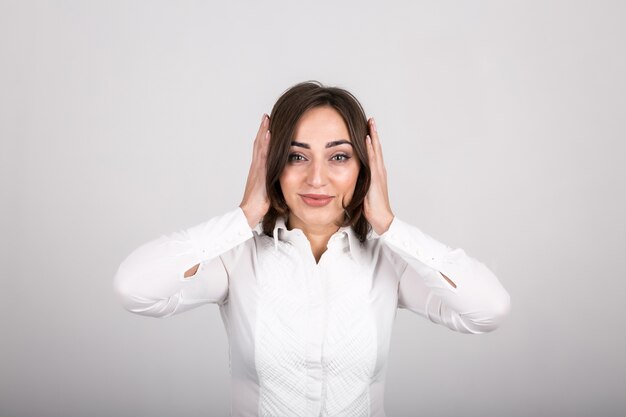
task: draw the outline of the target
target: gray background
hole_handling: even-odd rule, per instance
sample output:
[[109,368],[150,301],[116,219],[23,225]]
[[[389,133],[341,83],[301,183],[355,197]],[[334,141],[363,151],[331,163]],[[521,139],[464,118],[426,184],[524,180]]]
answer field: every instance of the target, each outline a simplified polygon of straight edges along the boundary
[[626,413],[623,322],[625,206],[624,144],[626,111],[625,7],[618,1],[538,1],[300,2],[100,1],[0,1],[0,88],[2,275],[0,290],[0,416],[226,416],[229,409],[227,338],[216,305],[207,305],[168,319],[142,317],[123,310],[111,287],[118,264],[137,246],[160,235],[197,224],[237,206],[242,197],[259,120],[286,88],[311,78],[352,91],[377,121],[387,168],[392,208],[397,216],[451,246],[460,247],[492,268],[512,297],[512,314],[496,332],[480,335],[459,334],[402,309],[397,316],[390,355],[385,404],[388,416],[617,416]]

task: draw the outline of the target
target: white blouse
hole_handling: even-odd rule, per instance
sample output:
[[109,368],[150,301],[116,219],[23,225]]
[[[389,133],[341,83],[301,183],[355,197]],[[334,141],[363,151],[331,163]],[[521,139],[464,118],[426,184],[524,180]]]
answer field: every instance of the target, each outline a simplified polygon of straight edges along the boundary
[[[150,241],[137,248],[121,263],[114,279],[114,287],[124,307],[131,312],[151,317],[168,317],[208,303],[217,303],[228,336],[231,383],[231,417],[277,416],[284,417],[353,416],[384,417],[384,390],[390,338],[397,308],[405,308],[455,331],[478,334],[495,330],[510,310],[510,296],[493,273],[483,264],[465,253],[463,249],[452,249],[395,217],[387,231],[379,236],[372,230],[363,246],[350,226],[341,228],[329,239],[327,249],[316,264],[310,244],[300,229],[286,230],[284,218],[277,219],[272,238],[263,234],[261,224],[251,230],[241,207],[197,225]],[[184,273],[199,262],[200,266],[194,276],[185,279]],[[456,288],[442,276],[439,271],[455,283]]]

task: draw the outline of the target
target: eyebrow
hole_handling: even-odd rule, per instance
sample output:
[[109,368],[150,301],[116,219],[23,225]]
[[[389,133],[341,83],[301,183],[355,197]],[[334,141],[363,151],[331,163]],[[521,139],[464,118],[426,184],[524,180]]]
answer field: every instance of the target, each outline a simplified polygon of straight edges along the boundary
[[[343,139],[339,139],[341,140],[337,140],[326,143],[325,148],[328,148],[336,146],[343,144],[349,144],[350,146],[354,146],[353,145],[350,141]],[[291,146],[293,146],[302,147],[307,149],[311,149],[309,144],[295,141],[291,141]]]

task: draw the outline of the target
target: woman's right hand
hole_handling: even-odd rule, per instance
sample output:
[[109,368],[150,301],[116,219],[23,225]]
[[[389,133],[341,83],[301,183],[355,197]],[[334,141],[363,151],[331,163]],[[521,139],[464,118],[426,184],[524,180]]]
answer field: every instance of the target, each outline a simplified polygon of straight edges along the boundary
[[270,137],[269,126],[269,117],[264,113],[263,118],[255,139],[253,146],[253,156],[247,180],[243,199],[239,206],[243,211],[251,228],[255,228],[269,209],[270,203],[266,190],[266,163]]

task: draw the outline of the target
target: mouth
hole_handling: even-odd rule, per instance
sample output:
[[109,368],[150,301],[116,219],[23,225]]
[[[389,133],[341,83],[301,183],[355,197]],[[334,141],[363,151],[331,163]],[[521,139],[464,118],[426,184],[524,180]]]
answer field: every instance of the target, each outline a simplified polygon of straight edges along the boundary
[[300,196],[307,205],[314,207],[319,207],[327,205],[334,198],[333,196],[317,194],[300,194]]

